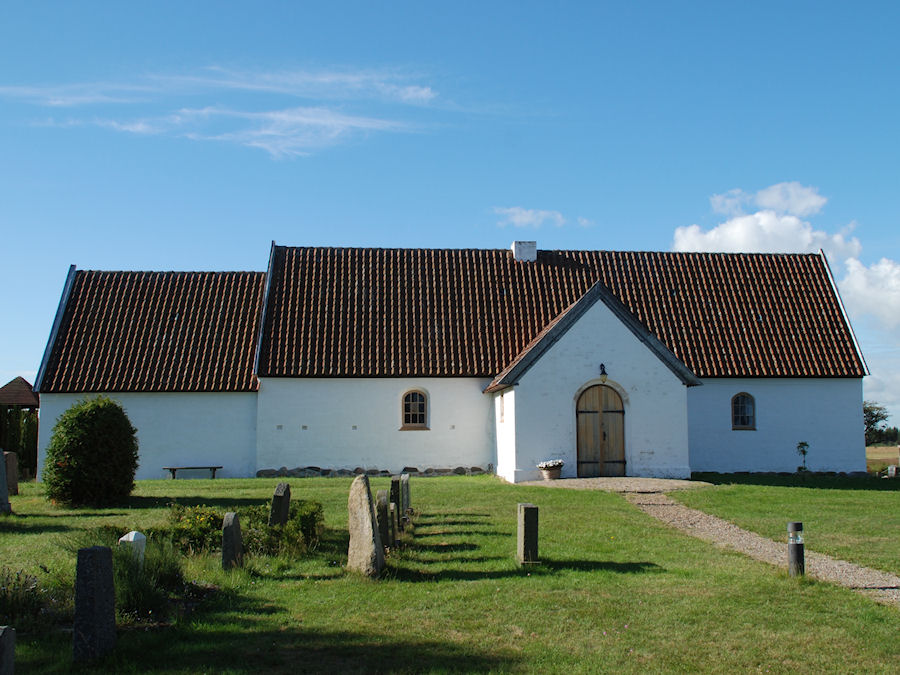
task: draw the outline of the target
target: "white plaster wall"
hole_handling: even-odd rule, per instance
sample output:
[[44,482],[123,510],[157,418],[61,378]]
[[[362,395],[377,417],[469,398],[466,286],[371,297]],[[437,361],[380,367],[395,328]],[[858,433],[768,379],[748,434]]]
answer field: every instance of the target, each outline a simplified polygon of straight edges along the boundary
[[689,476],[687,410],[687,388],[665,364],[630,332],[602,302],[597,302],[526,373],[515,388],[515,434],[516,458],[514,471],[505,470],[502,477],[514,482],[541,478],[535,464],[542,460],[559,457],[564,460],[563,477],[575,477],[577,473],[576,403],[578,395],[589,385],[599,383],[599,366],[604,362],[609,376],[608,383],[622,395],[625,412],[625,446],[626,474],[631,476],[684,477]]
[[[480,378],[261,378],[258,403],[257,469],[314,466],[325,468],[374,468],[398,471],[407,465],[419,468],[487,467],[496,463],[493,410],[490,396],[482,393],[490,380]],[[428,398],[428,430],[400,430],[402,395],[412,389],[424,391]]]
[[514,481],[516,465],[515,402],[515,389],[511,387],[494,395],[494,414],[496,422],[496,451],[497,455],[496,470],[497,474],[509,481]]
[[[864,425],[862,411],[862,380],[858,378],[746,379],[705,379],[703,386],[691,389],[688,396],[690,456],[691,468],[695,471],[733,472],[738,471],[794,471],[803,462],[795,449],[800,440],[808,443],[807,467],[814,471],[865,471]],[[742,391],[754,396],[756,408],[756,430],[731,430],[731,398]]]
[[[162,470],[162,466],[194,465],[220,465],[224,468],[217,472],[216,477],[245,477],[255,475],[256,433],[256,393],[115,393],[105,394],[123,406],[132,424],[138,430],[139,462],[136,479],[146,479],[170,477],[170,473]],[[53,428],[59,416],[75,402],[89,395],[79,394],[42,394],[39,433],[38,468],[39,476]],[[209,477],[209,471],[179,472],[178,477]]]

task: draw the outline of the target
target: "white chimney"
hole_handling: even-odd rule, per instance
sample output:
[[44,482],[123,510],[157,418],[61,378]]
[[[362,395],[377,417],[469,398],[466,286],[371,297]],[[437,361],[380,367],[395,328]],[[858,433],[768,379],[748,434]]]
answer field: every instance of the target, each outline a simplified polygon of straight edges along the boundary
[[511,250],[516,261],[529,262],[534,262],[536,259],[536,241],[514,241],[511,246]]

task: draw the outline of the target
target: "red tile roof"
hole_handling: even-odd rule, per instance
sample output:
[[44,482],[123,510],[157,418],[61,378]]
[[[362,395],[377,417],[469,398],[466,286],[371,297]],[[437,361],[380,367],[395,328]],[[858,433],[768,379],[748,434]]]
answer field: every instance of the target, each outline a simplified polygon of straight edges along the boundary
[[26,380],[20,376],[15,378],[2,387],[0,387],[0,406],[18,406],[31,408],[35,408],[39,407],[39,399],[32,389],[32,385]]
[[335,377],[423,376],[466,376],[493,377],[505,369],[550,322],[601,280],[628,310],[698,377],[862,377],[867,371],[833,287],[824,257],[812,254],[727,254],[584,251],[539,251],[536,262],[516,262],[508,250],[355,249],[274,247],[271,265],[267,305],[258,363],[258,376]]
[[215,391],[256,391],[257,385],[253,364],[266,274],[259,272],[113,272],[77,271],[74,278],[55,340],[51,347],[39,387],[41,392]]

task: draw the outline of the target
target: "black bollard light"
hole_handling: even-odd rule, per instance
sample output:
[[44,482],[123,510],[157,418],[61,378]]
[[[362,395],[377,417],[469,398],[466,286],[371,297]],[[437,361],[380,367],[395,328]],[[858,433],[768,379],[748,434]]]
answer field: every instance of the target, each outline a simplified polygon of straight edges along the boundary
[[788,534],[788,547],[789,573],[792,577],[805,575],[805,562],[803,536],[803,522],[789,522],[787,526]]

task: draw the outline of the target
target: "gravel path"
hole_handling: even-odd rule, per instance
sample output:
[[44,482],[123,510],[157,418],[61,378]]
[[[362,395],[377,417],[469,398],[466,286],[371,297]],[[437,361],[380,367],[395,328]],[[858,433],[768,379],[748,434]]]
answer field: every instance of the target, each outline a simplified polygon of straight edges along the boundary
[[[687,507],[678,503],[661,493],[631,493],[624,496],[627,500],[645,512],[663,522],[696,537],[736,550],[759,560],[787,570],[787,544],[777,542],[740,528],[727,521]],[[814,552],[806,548],[805,553],[806,574],[812,578],[839,584],[861,592],[880,602],[888,604],[900,604],[900,577]]]
[[[654,518],[691,535],[740,552],[759,560],[787,570],[787,542],[779,543],[743,529],[727,521],[680,504],[662,493],[707,486],[705,482],[667,479],[623,477],[619,478],[581,478],[527,482],[520,485],[589,490],[601,490],[621,493],[631,503]],[[900,577],[814,552],[805,548],[805,573],[812,578],[842,585],[864,594],[881,603],[900,605]]]

